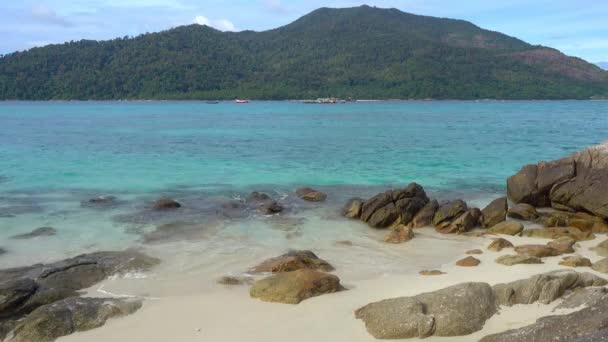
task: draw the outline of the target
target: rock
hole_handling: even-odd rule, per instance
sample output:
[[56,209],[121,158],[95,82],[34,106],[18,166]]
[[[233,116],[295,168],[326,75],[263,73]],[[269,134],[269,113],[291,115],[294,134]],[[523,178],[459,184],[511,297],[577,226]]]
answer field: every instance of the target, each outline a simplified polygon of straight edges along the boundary
[[524,230],[522,233],[522,236],[527,237],[541,238],[552,239],[556,239],[566,237],[570,238],[576,241],[592,240],[596,237],[593,233],[589,232],[583,232],[576,228],[572,227],[559,227],[557,228],[533,229]]
[[446,226],[442,228],[438,228],[438,231],[445,234],[454,233],[464,233],[478,226],[481,218],[482,214],[480,210],[476,208],[473,208],[468,210],[463,214],[454,220]]
[[339,246],[350,247],[354,246],[354,243],[352,241],[348,240],[338,240],[340,241],[335,241],[334,245]]
[[230,286],[249,285],[253,284],[253,278],[248,276],[238,276],[240,277],[232,276],[224,276],[219,279],[218,279],[217,283],[223,285]]
[[306,299],[325,294],[338,292],[344,289],[340,284],[340,280],[337,276],[310,269],[300,269],[295,271],[276,274],[258,281],[254,283],[250,290],[250,296],[253,298],[258,298],[264,301],[285,303],[288,304],[297,304]]
[[176,209],[181,207],[180,203],[172,199],[168,199],[166,198],[164,199],[160,199],[155,202],[152,207],[155,210],[165,210]]
[[507,248],[513,248],[514,246],[512,243],[505,239],[501,238],[496,238],[498,239],[493,239],[492,243],[487,247],[488,250],[496,252],[500,252],[502,249]]
[[317,257],[313,252],[306,250],[292,250],[284,254],[274,258],[268,259],[256,266],[251,270],[255,273],[276,273],[289,272],[301,269],[316,269],[329,272],[335,269],[326,261]]
[[596,262],[592,265],[592,269],[599,272],[604,273],[608,273],[608,258],[604,258]]
[[439,228],[443,228],[447,226],[455,219],[459,217],[465,213],[468,209],[467,205],[464,201],[460,200],[456,200],[454,201],[446,202],[440,205],[435,214],[433,220],[433,225]]
[[315,202],[321,202],[326,200],[327,196],[325,193],[315,190],[311,188],[301,188],[296,191],[296,195],[300,198],[306,201]]
[[478,266],[481,262],[480,260],[474,257],[470,256],[456,262],[457,267],[458,266],[465,267],[473,267]]
[[529,278],[515,281],[510,283],[500,284],[493,286],[499,304],[509,306],[517,304],[531,304],[537,302],[544,304],[548,304],[560,297],[567,291],[592,286],[603,286],[608,284],[606,280],[589,273],[579,273],[572,270],[560,270],[533,276]]
[[586,258],[579,256],[567,256],[563,258],[563,260],[559,262],[559,265],[571,267],[591,267],[592,265],[591,261],[587,258]]
[[531,221],[535,219],[539,216],[534,206],[524,203],[519,203],[509,209],[507,215],[512,218],[527,221]]
[[594,305],[569,314],[563,315],[551,316],[540,318],[536,323],[517,329],[510,330],[500,333],[487,336],[481,339],[480,342],[542,342],[546,341],[559,342],[600,342],[605,341],[608,336],[608,300],[604,300]]
[[465,254],[472,255],[476,255],[483,254],[483,251],[479,249],[473,249],[475,250],[470,250],[465,253]]
[[419,274],[425,276],[436,276],[445,274],[447,273],[437,270],[422,270],[424,271],[420,271]]
[[418,228],[427,227],[432,225],[434,216],[436,212],[439,207],[437,200],[432,200],[426,204],[414,217],[410,225],[410,226],[414,228]]
[[608,301],[608,288],[600,287],[589,287],[583,288],[575,289],[571,295],[564,299],[564,301],[557,306],[554,310],[567,309],[572,309],[579,308],[585,306],[592,306],[602,301]]
[[360,219],[373,228],[385,228],[399,224],[407,225],[422,208],[428,203],[429,199],[421,186],[415,183],[411,183],[407,188],[398,190],[388,191],[379,194],[364,202],[362,206]]
[[0,255],[6,254],[7,252],[7,250],[1,247],[0,248]]
[[562,254],[565,254],[574,253],[574,249],[573,246],[577,242],[569,238],[561,238],[555,241],[551,241],[546,245],[556,250]]
[[73,297],[39,307],[19,322],[6,339],[11,342],[40,342],[53,341],[62,336],[68,335],[78,331],[90,330],[104,325],[107,320],[111,318],[128,315],[138,310],[143,304],[139,301],[127,301],[118,299],[102,298],[85,298]]
[[285,209],[282,205],[275,201],[270,201],[272,202],[268,202],[261,205],[257,208],[258,212],[259,212],[264,215],[273,215],[281,212]]
[[505,221],[500,223],[499,223],[488,230],[488,232],[496,234],[513,235],[519,235],[524,229],[524,227],[522,223],[511,221]]
[[112,196],[98,196],[81,202],[81,207],[85,208],[100,209],[104,209],[114,207],[118,205],[118,201],[116,197]]
[[250,204],[257,204],[265,202],[272,201],[273,200],[271,196],[265,193],[255,191],[251,193],[250,193],[246,199],[246,202]]
[[57,232],[54,228],[50,227],[42,227],[34,230],[28,233],[13,236],[11,239],[30,239],[38,237],[44,237],[53,236],[57,234]]
[[342,211],[342,215],[347,218],[354,219],[359,219],[361,215],[362,206],[363,204],[363,200],[359,198],[351,198],[343,208]]
[[505,221],[508,208],[507,197],[502,197],[493,201],[487,206],[482,210],[482,217],[481,222],[484,227],[488,228],[492,227],[501,222]]
[[496,299],[494,293],[489,285],[485,283],[463,283],[436,291],[417,295],[412,297],[403,297],[385,300],[369,304],[355,311],[356,318],[363,320],[369,333],[377,339],[389,339],[424,338],[432,335],[439,336],[462,336],[481,330],[486,320],[493,316],[497,311]]
[[556,212],[548,213],[541,219],[541,223],[546,227],[574,227],[584,232],[601,233],[608,233],[608,224],[601,218],[585,213],[580,212],[578,213]]
[[18,309],[25,302],[38,290],[39,286],[33,279],[27,278],[23,278],[0,283],[0,320],[12,316]]
[[534,256],[540,258],[555,256],[562,254],[560,252],[546,245],[537,245],[529,244],[527,245],[521,245],[515,247],[515,252],[520,255]]
[[541,264],[543,263],[540,258],[532,256],[524,255],[505,255],[496,259],[495,262],[503,265],[510,266],[521,264]]
[[510,177],[507,181],[507,188],[508,196],[514,203],[526,203],[538,207],[543,207],[551,205],[550,192],[554,185],[572,178],[575,174],[574,160],[571,158],[565,158],[560,160],[549,162],[541,162],[537,165],[526,165],[516,174]]
[[604,257],[608,257],[608,240],[606,240],[602,242],[595,247],[594,247],[590,249],[599,255]]
[[392,229],[390,233],[384,238],[385,242],[398,244],[409,241],[414,238],[414,233],[412,228],[404,226],[403,224]]
[[157,226],[153,231],[146,232],[142,234],[142,242],[146,244],[159,244],[180,241],[188,241],[204,239],[208,234],[208,230],[206,227],[199,224],[195,224],[188,222],[173,222]]

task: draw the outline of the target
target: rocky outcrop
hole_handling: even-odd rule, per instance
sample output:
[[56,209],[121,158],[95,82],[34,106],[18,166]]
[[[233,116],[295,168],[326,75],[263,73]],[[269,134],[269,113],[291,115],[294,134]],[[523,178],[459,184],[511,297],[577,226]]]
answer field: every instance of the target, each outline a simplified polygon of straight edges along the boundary
[[422,338],[433,335],[438,336],[462,336],[481,330],[486,320],[493,316],[497,311],[497,307],[495,295],[490,286],[484,283],[464,283],[439,290],[414,296],[389,299],[369,304],[355,311],[356,318],[363,320],[368,332],[377,339],[400,339],[417,337]]
[[608,218],[608,142],[575,153],[570,157],[550,162],[541,162],[536,165],[526,165],[519,172],[508,179],[507,186],[509,198],[516,203],[527,203],[534,206],[552,206],[559,210],[583,211],[591,213],[604,219]]
[[499,252],[505,248],[513,248],[514,246],[511,242],[505,239],[501,238],[495,238],[497,239],[493,239],[492,243],[487,247],[488,250],[496,252]]
[[152,208],[154,210],[167,210],[176,209],[181,207],[181,204],[175,200],[166,198],[162,198],[164,199],[160,199],[153,203]]
[[481,339],[480,342],[542,342],[546,341],[559,342],[598,342],[607,341],[608,335],[608,299],[604,299],[591,306],[575,312],[564,315],[543,317],[533,324],[522,328],[510,330],[500,333],[487,336]]
[[515,205],[508,210],[507,216],[516,219],[530,221],[535,219],[539,217],[537,210],[532,206],[526,203],[520,203]]
[[427,227],[431,226],[433,223],[433,219],[436,212],[439,207],[439,204],[437,200],[431,200],[415,215],[412,221],[409,225],[414,228],[418,228]]
[[139,301],[130,301],[106,298],[88,298],[72,297],[39,307],[22,320],[17,323],[12,331],[7,337],[6,342],[42,342],[53,341],[62,336],[68,335],[78,331],[90,330],[104,325],[108,319],[127,315],[138,310],[143,304]]
[[28,233],[16,235],[10,238],[13,239],[20,239],[20,240],[36,238],[37,237],[47,237],[56,235],[57,233],[56,229],[55,229],[51,227],[40,227]]
[[258,298],[264,301],[291,304],[297,304],[306,299],[325,294],[338,292],[344,289],[340,284],[340,280],[337,276],[315,270],[303,268],[295,271],[276,274],[258,281],[254,283],[250,290],[250,296],[253,298]]
[[437,229],[440,233],[446,234],[457,233],[464,233],[478,226],[481,218],[482,214],[480,210],[476,208],[472,208],[467,210],[466,212],[450,222],[445,221],[438,226]]
[[280,256],[268,259],[251,269],[252,272],[257,273],[276,273],[289,272],[301,269],[312,269],[326,271],[333,271],[334,269],[328,262],[320,258],[312,252],[307,250],[292,250]]
[[414,233],[412,228],[402,225],[390,229],[391,231],[385,238],[385,242],[397,244],[409,241],[414,238]]
[[557,228],[533,229],[524,230],[522,233],[522,236],[527,237],[539,238],[554,239],[565,238],[569,238],[576,241],[581,241],[592,240],[596,237],[593,233],[589,232],[583,232],[577,228],[571,227],[559,227]]
[[343,208],[342,211],[342,215],[347,218],[354,219],[360,219],[363,204],[363,200],[359,198],[351,198],[346,204]]
[[386,228],[394,225],[401,224],[407,225],[414,217],[429,201],[423,188],[415,183],[411,183],[407,188],[398,190],[390,190],[379,194],[365,201],[362,205],[360,219],[373,228]]
[[440,229],[444,228],[450,225],[451,222],[465,213],[469,209],[465,201],[459,200],[455,200],[453,201],[445,202],[440,205],[435,214],[433,220],[433,225]]
[[608,284],[606,280],[590,273],[580,273],[569,270],[562,270],[536,275],[532,277],[504,284],[498,284],[492,287],[496,293],[497,301],[500,305],[511,306],[517,304],[531,304],[537,302],[544,304],[548,304],[560,297],[568,290],[593,286],[603,286]]
[[495,262],[506,266],[511,266],[521,264],[541,264],[543,263],[541,259],[537,257],[533,256],[525,255],[505,255],[496,259]]
[[507,197],[502,197],[493,201],[482,210],[482,217],[481,222],[484,227],[488,228],[492,227],[501,222],[505,221],[507,213],[508,208]]
[[326,200],[327,196],[328,195],[324,193],[311,188],[305,187],[307,188],[301,188],[296,191],[296,194],[300,199],[311,202],[321,202]]
[[492,227],[487,231],[490,233],[496,234],[511,235],[517,235],[521,233],[524,229],[524,227],[522,223],[511,221],[505,221],[499,223]]
[[602,218],[581,212],[574,213],[557,211],[545,214],[538,220],[546,227],[574,227],[584,232],[601,233],[608,233],[608,225]]

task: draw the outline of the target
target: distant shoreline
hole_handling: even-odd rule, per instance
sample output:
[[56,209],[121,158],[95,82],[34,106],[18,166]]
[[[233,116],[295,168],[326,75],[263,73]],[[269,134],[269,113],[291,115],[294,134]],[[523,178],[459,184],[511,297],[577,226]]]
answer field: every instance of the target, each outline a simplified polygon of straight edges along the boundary
[[[563,99],[387,99],[383,100],[369,99],[362,99],[344,103],[336,103],[335,105],[343,104],[362,103],[376,103],[399,102],[542,102],[574,101],[581,102],[587,101],[594,102],[603,102],[608,101],[608,99],[579,99],[565,98]],[[216,100],[200,99],[196,100],[190,99],[186,99],[182,100],[178,99],[127,99],[105,100],[89,99],[87,100],[0,100],[0,103],[89,103],[121,103],[119,102],[132,103],[161,102],[179,102],[183,103],[192,102],[199,102],[203,103],[209,101],[217,101],[220,103],[234,103],[234,100]],[[248,99],[252,102],[283,102],[304,103],[312,100],[296,100],[292,99],[278,100],[268,100]],[[334,105],[332,104],[318,104],[321,105]]]

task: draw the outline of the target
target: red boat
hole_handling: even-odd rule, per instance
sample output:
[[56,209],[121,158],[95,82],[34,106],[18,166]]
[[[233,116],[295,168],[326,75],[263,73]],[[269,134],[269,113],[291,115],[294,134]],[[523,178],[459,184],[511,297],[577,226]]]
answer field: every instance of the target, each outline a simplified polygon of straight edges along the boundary
[[238,99],[234,101],[236,102],[234,103],[241,104],[245,104],[249,103],[249,100],[243,100]]

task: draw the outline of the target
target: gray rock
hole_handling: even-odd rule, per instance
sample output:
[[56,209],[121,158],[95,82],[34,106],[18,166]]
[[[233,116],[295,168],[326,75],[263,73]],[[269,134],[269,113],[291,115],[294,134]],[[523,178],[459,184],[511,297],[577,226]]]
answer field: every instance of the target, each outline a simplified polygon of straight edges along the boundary
[[509,209],[507,215],[512,218],[522,220],[530,221],[535,219],[539,217],[537,210],[532,206],[526,203],[519,203]]
[[592,268],[594,270],[603,273],[608,273],[608,258],[605,258],[593,263]]
[[434,216],[436,212],[439,207],[439,204],[437,200],[432,200],[426,204],[414,217],[410,223],[410,227],[417,228],[427,227],[432,225]]
[[467,232],[472,229],[478,226],[482,215],[482,212],[477,208],[473,208],[466,211],[466,212],[455,219],[448,224],[446,223],[441,225],[445,227],[438,227],[437,230],[442,233],[446,234],[455,233],[462,233]]
[[102,326],[110,318],[128,315],[138,310],[143,304],[139,301],[128,301],[116,299],[73,297],[39,307],[19,322],[7,337],[6,342],[41,342],[54,341],[59,337],[68,335],[78,331],[86,331]]
[[600,287],[589,287],[585,288],[581,288],[574,290],[572,294],[565,298],[563,302],[555,308],[555,310],[564,309],[571,309],[580,308],[584,306],[591,306],[596,304],[602,301],[608,301],[608,288]]
[[510,330],[497,334],[490,335],[481,339],[480,342],[544,342],[548,341],[557,342],[595,342],[608,341],[608,300],[604,300],[592,306],[570,314],[564,315],[543,317],[533,324],[522,328]]
[[463,214],[468,210],[467,204],[461,200],[454,200],[441,204],[435,214],[433,219],[433,223],[436,227],[440,227],[442,228],[449,225],[453,220],[459,217]]
[[50,227],[40,227],[28,233],[16,235],[10,238],[13,239],[30,239],[38,237],[44,237],[53,236],[57,234],[57,232],[54,228]]
[[504,284],[498,284],[493,287],[499,304],[509,306],[517,304],[531,304],[537,301],[544,304],[548,304],[560,297],[568,290],[572,290],[592,286],[602,286],[608,284],[606,280],[590,273],[580,273],[569,270],[562,270],[536,275],[532,277]]
[[176,200],[165,198],[161,199],[160,199],[153,203],[152,208],[154,210],[168,210],[177,209],[181,207],[182,205],[178,202]]
[[514,175],[508,178],[507,183],[507,190],[508,198],[512,200],[515,203],[526,203],[538,206],[542,206],[546,205],[550,202],[547,194],[541,194],[536,187],[536,180],[538,172],[538,169],[537,165],[525,165]]
[[421,186],[415,183],[412,183],[403,189],[388,191],[377,195],[364,202],[362,206],[360,218],[370,226],[374,228],[386,228],[393,225],[402,224],[407,225],[421,209],[428,203],[429,199]]
[[418,337],[423,338],[431,335],[442,336],[458,336],[467,335],[482,329],[485,321],[495,314],[497,310],[495,294],[487,283],[464,283],[439,290],[414,296],[389,299],[369,304],[355,311],[356,318],[363,320],[369,333],[377,339],[398,339]]
[[6,254],[7,252],[7,250],[1,247],[0,248],[0,255]]
[[501,222],[505,221],[508,208],[507,197],[502,197],[493,201],[485,207],[482,211],[482,217],[481,222],[484,227],[489,228]]

